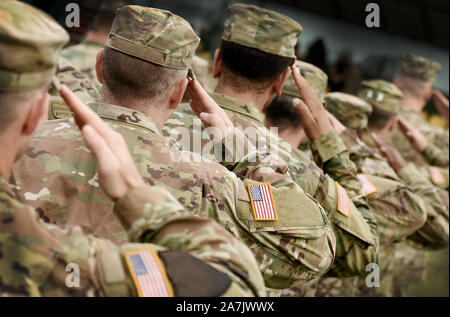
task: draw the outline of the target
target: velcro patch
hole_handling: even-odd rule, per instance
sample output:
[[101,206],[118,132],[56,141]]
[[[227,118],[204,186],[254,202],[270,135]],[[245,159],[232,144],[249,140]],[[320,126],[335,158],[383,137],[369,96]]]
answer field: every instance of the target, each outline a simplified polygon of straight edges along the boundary
[[130,251],[125,254],[125,258],[129,271],[131,274],[138,293],[139,297],[173,297],[173,290],[166,273],[163,264],[154,250],[148,249],[146,250]]
[[278,220],[276,209],[274,202],[270,183],[262,183],[260,184],[248,184],[248,190],[252,205],[253,212],[255,221],[274,221]]
[[370,180],[365,174],[358,174],[357,176],[358,180],[361,184],[367,196],[377,192],[378,190],[377,188]]
[[337,181],[336,183],[336,188],[338,197],[337,210],[343,214],[344,216],[349,217],[350,215],[350,204],[347,192],[346,191]]
[[431,178],[434,184],[439,185],[445,184],[446,182],[445,178],[440,169],[436,167],[430,166],[429,165],[429,170]]

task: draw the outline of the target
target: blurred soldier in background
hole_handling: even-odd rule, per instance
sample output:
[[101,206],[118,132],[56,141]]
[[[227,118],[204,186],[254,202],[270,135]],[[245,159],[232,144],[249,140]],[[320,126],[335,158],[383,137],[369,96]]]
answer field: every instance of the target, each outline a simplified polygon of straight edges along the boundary
[[[426,252],[416,250],[408,245],[412,245],[416,248],[432,250],[442,248],[448,246],[449,226],[448,193],[440,190],[436,187],[429,187],[430,181],[422,178],[422,182],[426,185],[426,191],[421,195],[429,195],[428,203],[433,205],[433,209],[428,209],[427,216],[427,222],[423,227],[408,239],[408,244],[402,243],[397,246],[395,254],[394,273],[394,296],[403,296],[408,286],[418,282],[424,279],[424,272],[426,256]],[[368,135],[361,137],[366,144],[376,147],[378,142],[380,149],[385,148],[381,152],[386,155],[389,150],[387,146],[381,144],[391,137],[392,131],[396,123],[396,116],[400,109],[400,102],[403,97],[402,92],[394,85],[388,82],[381,80],[363,82],[362,88],[358,95],[372,105],[374,110],[369,119],[369,130],[375,133],[378,138],[374,140]],[[413,179],[421,179],[419,175],[415,175]]]

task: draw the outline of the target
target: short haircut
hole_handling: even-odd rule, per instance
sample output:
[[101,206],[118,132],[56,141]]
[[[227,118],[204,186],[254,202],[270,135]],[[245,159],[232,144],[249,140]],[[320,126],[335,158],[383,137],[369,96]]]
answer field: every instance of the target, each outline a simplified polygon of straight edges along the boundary
[[415,78],[407,76],[401,75],[396,78],[396,84],[403,94],[417,98],[425,98],[429,91],[432,86],[429,82]]
[[8,126],[16,120],[20,112],[21,108],[29,102],[40,89],[36,90],[23,92],[13,92],[15,93],[7,92],[0,92],[0,133],[4,132]]
[[300,127],[302,122],[301,117],[296,109],[292,106],[293,97],[285,95],[281,95],[276,97],[268,107],[264,111],[267,122],[273,127],[278,127],[280,132],[291,128],[296,129]]
[[396,114],[387,112],[374,107],[372,112],[369,118],[369,126],[372,127],[376,129],[383,129]]
[[187,76],[187,70],[181,70],[173,69],[158,65],[126,54],[105,46],[103,58],[102,73],[104,84],[112,95],[119,100],[126,100],[130,98],[137,100],[152,99],[156,101],[165,96],[175,83]]
[[231,42],[222,40],[220,46],[220,50],[224,68],[224,80],[226,84],[231,86],[238,91],[242,91],[251,89],[262,92],[272,84],[280,74],[288,68],[292,63],[292,59],[287,57],[267,53],[257,49],[248,47]]

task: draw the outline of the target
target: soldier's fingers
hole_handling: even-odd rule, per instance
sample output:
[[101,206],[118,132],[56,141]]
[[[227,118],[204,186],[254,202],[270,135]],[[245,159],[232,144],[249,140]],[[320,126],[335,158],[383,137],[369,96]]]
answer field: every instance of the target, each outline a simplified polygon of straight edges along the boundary
[[215,102],[208,94],[199,83],[199,82],[195,80],[191,80],[188,85],[190,97],[196,102],[196,106],[203,109],[203,111],[207,112],[211,112],[215,110],[217,106]]
[[95,112],[88,107],[81,101],[78,98],[66,85],[62,85],[60,92],[61,96],[69,107],[73,112],[75,117],[76,117],[76,121],[77,125],[81,128],[86,124],[90,124],[94,128],[98,130],[104,127],[106,124],[97,116]]
[[309,109],[303,101],[298,98],[294,98],[292,102],[293,107],[297,110],[301,117],[306,127],[310,126],[310,125],[315,123],[315,120]]
[[115,157],[109,148],[105,141],[93,127],[88,124],[85,124],[82,129],[82,134],[85,141],[87,145],[95,155],[98,161],[99,171],[103,171],[108,170],[108,167],[115,161]]
[[317,96],[312,88],[306,80],[301,74],[299,68],[295,66],[291,66],[292,75],[296,84],[297,88],[298,88],[303,99],[304,99],[306,104],[312,113],[316,110],[318,105],[316,104],[318,100]]
[[380,149],[383,145],[383,143],[379,140],[378,136],[374,133],[370,133],[370,135],[376,146]]

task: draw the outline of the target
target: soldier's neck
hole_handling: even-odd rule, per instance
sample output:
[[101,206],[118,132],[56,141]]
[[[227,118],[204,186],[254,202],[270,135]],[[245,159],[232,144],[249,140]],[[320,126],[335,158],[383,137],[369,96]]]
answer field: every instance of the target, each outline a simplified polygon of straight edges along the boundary
[[267,94],[257,94],[250,91],[244,92],[238,92],[231,87],[224,84],[219,79],[215,92],[221,94],[237,99],[250,103],[255,107],[261,112],[264,108],[267,101]]
[[400,103],[400,106],[404,108],[412,110],[419,113],[422,112],[423,109],[425,105],[422,101],[415,98],[414,97],[404,96]]
[[148,101],[144,102],[135,101],[127,100],[128,101],[119,100],[110,94],[104,92],[103,90],[100,98],[100,102],[118,106],[126,108],[135,110],[143,113],[147,116],[151,118],[157,123],[160,128],[162,128],[170,116],[171,115],[167,116],[167,114],[163,113],[163,107],[159,106],[156,106],[152,103]]

